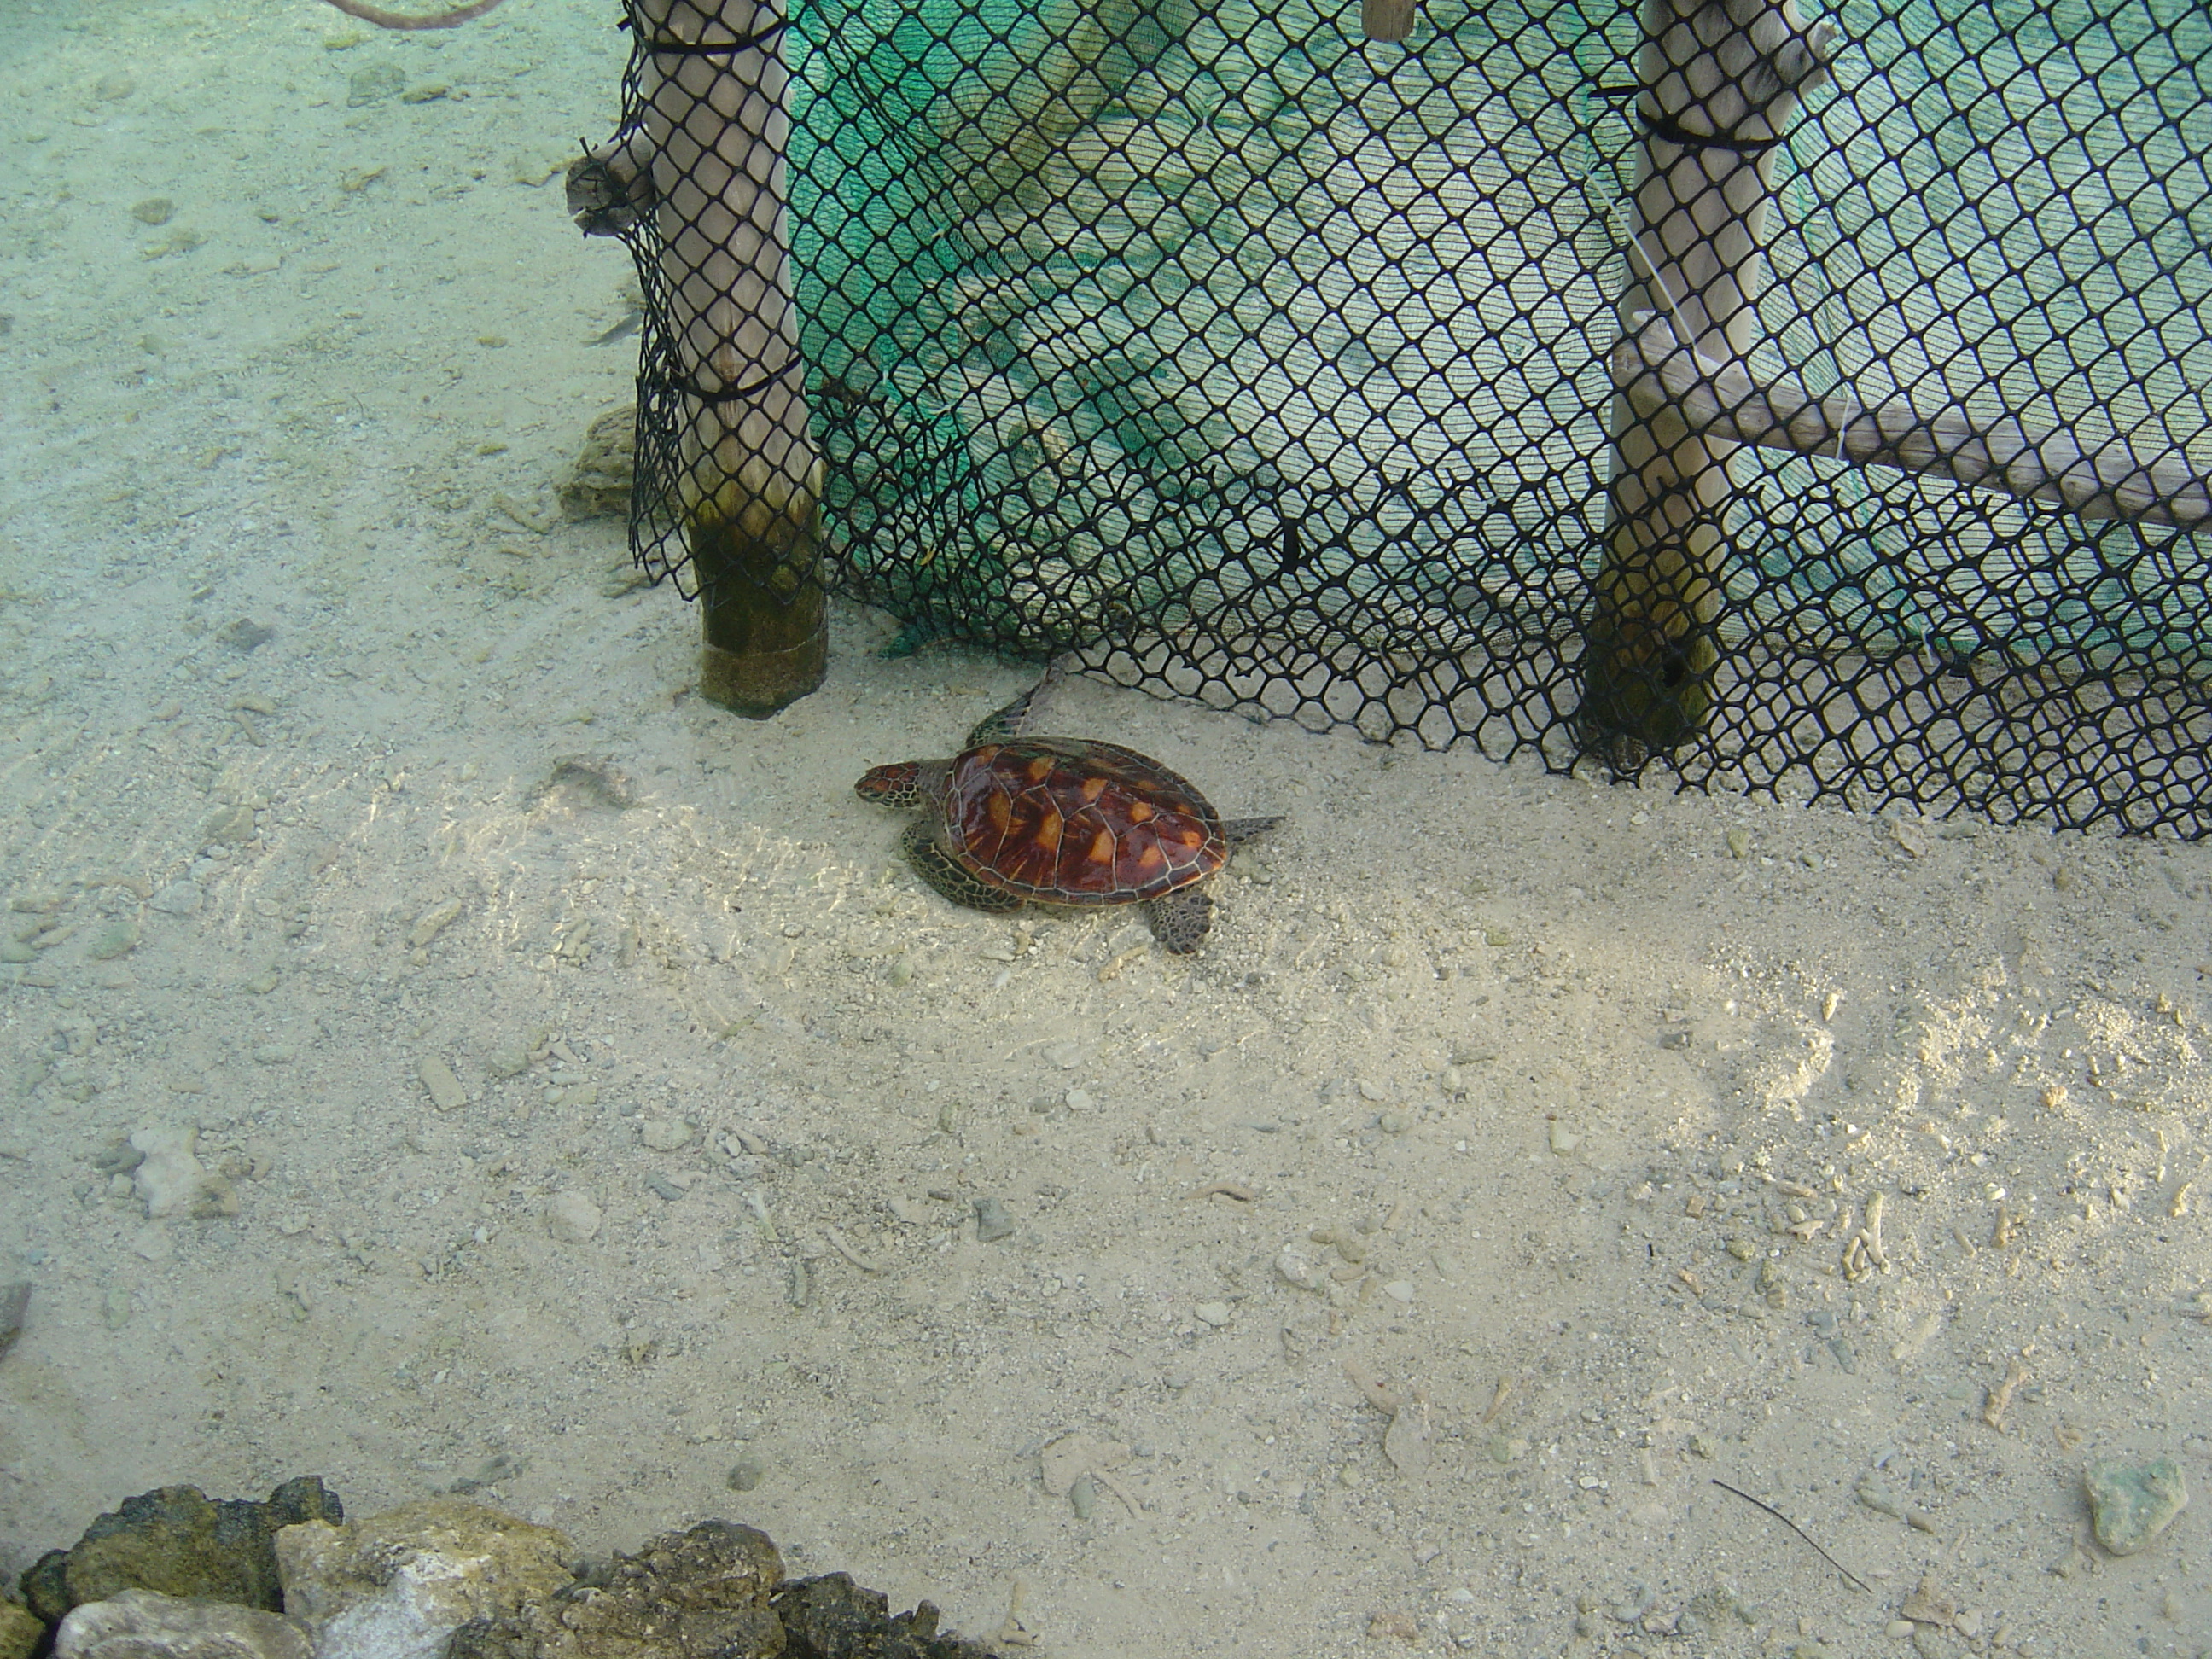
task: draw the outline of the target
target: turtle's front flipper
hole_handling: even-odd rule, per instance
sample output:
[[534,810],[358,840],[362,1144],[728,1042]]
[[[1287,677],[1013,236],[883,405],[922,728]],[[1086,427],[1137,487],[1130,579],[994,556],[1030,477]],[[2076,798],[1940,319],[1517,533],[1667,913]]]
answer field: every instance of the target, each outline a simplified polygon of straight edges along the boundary
[[969,734],[967,744],[970,748],[1008,741],[1030,729],[1031,715],[1040,711],[1042,701],[1057,684],[1061,677],[1057,670],[1049,668],[1036,684],[1006,707],[984,718]]
[[1004,913],[1023,908],[1025,901],[987,886],[949,857],[937,843],[926,824],[918,821],[908,827],[902,842],[903,850],[916,872],[932,888],[955,904],[988,913]]
[[1210,928],[1213,902],[1200,886],[1191,885],[1178,889],[1148,902],[1146,907],[1151,927],[1163,948],[1170,954],[1187,955],[1197,951]]

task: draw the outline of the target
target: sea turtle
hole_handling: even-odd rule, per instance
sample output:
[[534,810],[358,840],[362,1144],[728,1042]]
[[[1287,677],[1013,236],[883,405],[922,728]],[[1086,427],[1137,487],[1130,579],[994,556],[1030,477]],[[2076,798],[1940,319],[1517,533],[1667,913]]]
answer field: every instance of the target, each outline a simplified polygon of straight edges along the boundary
[[1084,907],[1143,903],[1155,936],[1170,953],[1196,951],[1209,927],[1212,903],[1201,885],[1225,863],[1234,845],[1276,827],[1279,817],[1224,821],[1196,787],[1155,759],[1109,741],[1030,736],[1033,711],[1056,677],[1052,674],[975,727],[963,752],[949,759],[909,761],[872,768],[854,786],[861,799],[921,811],[903,837],[904,851],[919,874],[945,898],[977,910],[1002,914],[1033,902]]

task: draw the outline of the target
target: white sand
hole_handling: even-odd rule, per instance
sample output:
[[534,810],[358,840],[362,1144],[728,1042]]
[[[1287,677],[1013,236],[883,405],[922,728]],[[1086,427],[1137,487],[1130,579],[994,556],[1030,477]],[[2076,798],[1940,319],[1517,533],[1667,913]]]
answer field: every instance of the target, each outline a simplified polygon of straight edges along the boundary
[[[325,50],[356,26],[307,3],[15,6],[0,23],[2,386],[0,864],[27,943],[0,993],[0,1246],[36,1284],[29,1330],[0,1366],[0,1566],[16,1571],[127,1494],[171,1481],[241,1496],[317,1471],[358,1515],[507,1469],[478,1494],[605,1552],[710,1514],[766,1527],[800,1571],[840,1569],[988,1635],[1023,1583],[1024,1624],[1056,1655],[1395,1652],[1375,1614],[1486,1656],[1566,1651],[1582,1601],[1599,1653],[1871,1652],[1923,1574],[2008,1652],[2192,1652],[2212,1638],[2202,1520],[2188,1513],[2147,1553],[2089,1571],[2080,1473],[2092,1456],[2172,1455],[2201,1490],[2212,1422],[2204,1313],[2212,851],[1666,795],[1243,722],[1081,682],[1055,722],[1156,751],[1235,811],[1285,811],[1288,825],[1230,881],[1205,955],[1164,958],[1130,915],[994,921],[949,908],[896,863],[898,823],[849,793],[864,765],[940,751],[1024,677],[950,654],[883,661],[884,619],[842,613],[829,686],[772,725],[742,723],[687,697],[695,619],[667,592],[606,591],[625,559],[617,524],[525,530],[591,416],[626,394],[629,346],[586,343],[622,318],[626,256],[574,235],[541,171],[606,127],[623,44],[596,8],[520,0],[469,31]],[[236,1218],[152,1219],[94,1160],[134,1130],[190,1125],[237,1193]],[[1073,1432],[1129,1447],[1085,1519],[1042,1482],[1039,1449]],[[1844,1224],[1881,1193],[1887,1269],[1846,1279]],[[348,107],[348,76],[380,63],[445,98]],[[1862,1595],[1716,1477],[1774,1503],[1872,1586]],[[1410,1400],[1389,1456],[1348,1361]],[[548,1231],[559,1194],[603,1212],[588,1243]],[[439,1110],[418,1072],[448,1062],[468,1100]],[[1001,1199],[1013,1236],[978,1243],[972,1200]],[[1984,1402],[2021,1356],[2028,1373],[1993,1429]],[[1291,1243],[1320,1288],[1294,1288],[1273,1264]],[[1872,1477],[1924,1530],[1854,1495]],[[567,758],[635,798],[619,811]]]

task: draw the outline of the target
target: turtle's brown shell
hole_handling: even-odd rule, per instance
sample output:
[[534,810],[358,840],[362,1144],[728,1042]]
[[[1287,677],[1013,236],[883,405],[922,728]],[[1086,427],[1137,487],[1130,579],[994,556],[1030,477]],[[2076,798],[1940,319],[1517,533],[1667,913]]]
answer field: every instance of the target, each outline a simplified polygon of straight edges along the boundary
[[954,759],[945,787],[942,842],[947,854],[986,886],[1027,899],[1067,905],[1108,905],[1146,901],[1209,877],[1221,867],[1229,853],[1218,813],[1191,783],[1155,760],[1118,744],[1092,740],[1019,738],[969,749]]

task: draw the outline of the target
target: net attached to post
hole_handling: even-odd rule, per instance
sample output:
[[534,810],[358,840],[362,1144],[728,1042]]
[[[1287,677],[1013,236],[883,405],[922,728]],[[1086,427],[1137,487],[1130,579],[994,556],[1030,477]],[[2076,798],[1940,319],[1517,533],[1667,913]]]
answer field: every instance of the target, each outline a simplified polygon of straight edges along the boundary
[[[2191,0],[1852,0],[1833,11],[1830,75],[1759,150],[1759,272],[1730,322],[1680,319],[1630,249],[1655,222],[1639,187],[1711,134],[1658,94],[1647,52],[1668,4],[1427,3],[1402,44],[1363,39],[1358,9],[1259,0],[823,0],[790,14],[787,225],[810,434],[820,456],[821,563],[789,568],[892,610],[908,647],[941,638],[1027,659],[1066,653],[1128,684],[1370,737],[1668,772],[1686,784],[2195,836],[2212,829],[2212,603],[2204,478],[2212,472],[2212,15]],[[1701,549],[1679,654],[1638,669],[1670,718],[1638,724],[1600,669],[1622,594],[1624,410],[1701,447],[1685,532]],[[679,530],[701,489],[665,398],[679,331],[651,246],[635,544],[649,568],[696,583]],[[642,50],[624,130],[637,130],[653,74]]]

